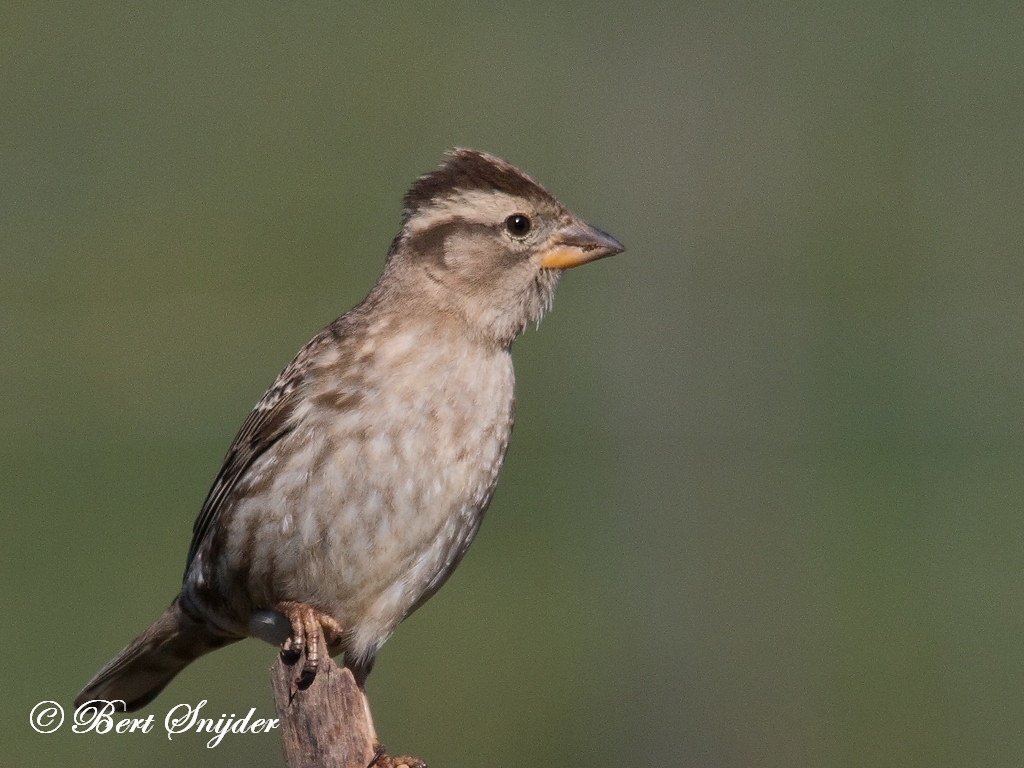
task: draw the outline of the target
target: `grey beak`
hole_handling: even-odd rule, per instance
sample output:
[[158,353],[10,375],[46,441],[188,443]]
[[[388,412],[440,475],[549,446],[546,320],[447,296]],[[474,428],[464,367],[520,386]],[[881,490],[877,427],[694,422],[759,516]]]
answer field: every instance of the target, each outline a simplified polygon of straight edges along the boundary
[[560,228],[554,233],[549,241],[548,246],[542,254],[540,264],[541,268],[566,269],[574,267],[623,252],[625,248],[619,241],[603,231],[579,220],[575,220],[570,224]]

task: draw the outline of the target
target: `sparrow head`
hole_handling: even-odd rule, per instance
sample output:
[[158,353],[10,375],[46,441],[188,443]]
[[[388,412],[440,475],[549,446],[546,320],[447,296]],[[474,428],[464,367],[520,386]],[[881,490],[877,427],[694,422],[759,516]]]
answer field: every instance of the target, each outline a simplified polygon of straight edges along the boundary
[[538,321],[550,306],[561,271],[625,250],[617,240],[577,218],[536,181],[501,159],[479,151],[456,148],[438,169],[419,178],[405,196],[402,228],[393,242],[381,282],[383,288],[399,286],[405,301],[414,295],[430,309],[459,317],[473,334],[507,347],[529,323]]

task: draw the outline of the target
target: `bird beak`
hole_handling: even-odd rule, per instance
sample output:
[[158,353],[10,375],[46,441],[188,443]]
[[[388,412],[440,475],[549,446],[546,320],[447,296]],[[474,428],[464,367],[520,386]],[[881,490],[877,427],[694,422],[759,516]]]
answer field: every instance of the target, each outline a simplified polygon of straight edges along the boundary
[[555,231],[541,255],[540,267],[550,269],[567,269],[623,252],[625,248],[619,241],[602,231],[579,220],[575,220]]

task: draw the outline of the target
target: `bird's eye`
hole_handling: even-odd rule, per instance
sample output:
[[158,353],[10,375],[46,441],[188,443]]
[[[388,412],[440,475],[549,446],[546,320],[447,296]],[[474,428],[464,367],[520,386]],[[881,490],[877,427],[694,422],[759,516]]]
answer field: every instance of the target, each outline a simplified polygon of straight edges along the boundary
[[515,237],[523,237],[530,232],[532,225],[531,220],[525,214],[514,214],[505,219],[505,225],[508,232]]

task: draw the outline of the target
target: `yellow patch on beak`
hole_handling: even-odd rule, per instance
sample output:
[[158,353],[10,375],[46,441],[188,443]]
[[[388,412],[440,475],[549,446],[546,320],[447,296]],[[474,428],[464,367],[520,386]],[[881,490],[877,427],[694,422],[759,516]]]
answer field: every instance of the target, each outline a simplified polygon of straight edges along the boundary
[[540,261],[540,267],[550,269],[566,269],[581,265],[593,259],[597,254],[592,254],[575,247],[561,246],[556,246],[543,255]]
[[624,250],[624,246],[605,232],[578,220],[574,220],[556,231],[547,243],[548,247],[543,250],[539,263],[541,268],[562,270],[572,268],[601,258],[619,253]]

